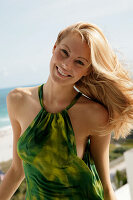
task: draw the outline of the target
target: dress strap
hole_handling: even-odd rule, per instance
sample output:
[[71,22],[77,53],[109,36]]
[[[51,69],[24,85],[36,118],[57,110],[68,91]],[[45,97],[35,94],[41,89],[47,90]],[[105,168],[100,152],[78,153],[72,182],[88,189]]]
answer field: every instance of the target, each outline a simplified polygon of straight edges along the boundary
[[39,85],[38,89],[38,93],[40,104],[42,108],[44,107],[43,104],[43,85],[45,84],[40,84],[42,85]]
[[[40,85],[39,84],[38,90],[38,94],[41,107],[44,108],[43,101],[43,86],[44,84]],[[70,109],[77,101],[82,94],[83,93],[79,92],[77,94],[72,101],[66,108],[66,110]]]
[[74,99],[72,101],[66,108],[66,110],[70,109],[77,101],[80,97],[82,94],[81,92],[78,92]]

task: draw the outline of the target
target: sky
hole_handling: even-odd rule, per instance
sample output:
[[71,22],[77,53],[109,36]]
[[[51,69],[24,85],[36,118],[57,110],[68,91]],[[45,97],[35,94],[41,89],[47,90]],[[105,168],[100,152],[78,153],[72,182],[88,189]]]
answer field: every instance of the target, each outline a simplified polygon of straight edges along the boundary
[[39,84],[44,82],[47,80],[49,73],[49,65],[52,54],[52,49],[55,41],[60,30],[71,24],[81,21],[83,21],[95,24],[100,27],[114,50],[120,59],[124,61],[127,65],[125,66],[133,73],[133,58],[132,54],[133,50],[133,0],[95,0],[91,1],[85,0],[17,0],[0,0],[0,88],[13,87],[26,85]]

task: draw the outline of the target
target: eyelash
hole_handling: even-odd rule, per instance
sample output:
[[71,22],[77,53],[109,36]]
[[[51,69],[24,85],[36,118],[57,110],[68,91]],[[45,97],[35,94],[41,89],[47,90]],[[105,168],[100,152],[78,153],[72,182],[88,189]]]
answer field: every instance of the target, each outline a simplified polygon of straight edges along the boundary
[[65,49],[61,49],[61,50],[64,54],[68,56],[69,54],[68,53]]
[[[69,55],[67,51],[65,49],[61,49],[61,50],[67,57]],[[85,65],[84,64],[82,61],[78,60],[76,60],[77,63],[81,65]]]
[[85,65],[84,64],[82,61],[78,60],[76,62],[81,65]]

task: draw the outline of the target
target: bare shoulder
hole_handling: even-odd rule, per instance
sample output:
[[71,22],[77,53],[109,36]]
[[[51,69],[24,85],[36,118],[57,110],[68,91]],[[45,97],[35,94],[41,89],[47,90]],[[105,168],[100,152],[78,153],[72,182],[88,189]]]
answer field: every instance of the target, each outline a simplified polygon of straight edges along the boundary
[[15,116],[23,107],[24,107],[29,98],[30,96],[31,98],[31,96],[35,98],[36,96],[35,94],[37,86],[35,87],[30,87],[16,88],[12,90],[8,93],[7,98],[6,96],[7,106],[8,110],[12,110]]
[[24,97],[29,94],[29,96],[34,89],[35,88],[37,87],[24,87],[22,88],[16,88],[12,90],[8,93],[8,97],[13,100],[20,100]]
[[8,93],[7,98],[7,103],[12,103],[12,106],[14,103],[14,105],[18,104],[18,102],[23,100],[25,92],[26,89],[24,88],[16,88],[12,90]]
[[39,86],[34,86],[36,87],[30,87],[16,88],[12,90],[8,93],[7,98],[10,102],[11,100],[13,104],[14,103],[16,104],[18,102],[22,101],[29,96],[33,96],[32,97],[34,96],[36,91],[38,87]]
[[90,128],[92,129],[95,128],[95,129],[101,126],[105,126],[107,124],[109,117],[107,109],[101,104],[83,96],[81,101],[83,102],[83,111],[85,115],[84,115],[87,120],[88,118],[88,123]]
[[91,106],[90,111],[92,114],[91,113],[91,118],[92,122],[96,125],[105,125],[107,122],[109,117],[107,109],[101,104],[96,102],[93,102]]

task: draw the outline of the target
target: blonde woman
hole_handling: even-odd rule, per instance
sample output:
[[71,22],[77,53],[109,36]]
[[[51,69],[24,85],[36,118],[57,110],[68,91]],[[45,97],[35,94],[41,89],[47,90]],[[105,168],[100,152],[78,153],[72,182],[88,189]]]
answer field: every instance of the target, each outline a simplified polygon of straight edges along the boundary
[[71,25],[60,32],[53,47],[52,56],[50,63],[50,73],[47,82],[35,87],[17,88],[11,91],[7,97],[7,107],[13,130],[13,159],[12,164],[5,177],[0,187],[0,199],[5,200],[9,200],[25,177],[27,185],[26,200],[104,200],[116,200],[110,179],[109,166],[109,147],[112,130],[114,133],[114,138],[126,137],[130,132],[132,126],[133,116],[133,96],[132,94],[133,84],[127,72],[121,65],[102,32],[96,25],[82,22]]

